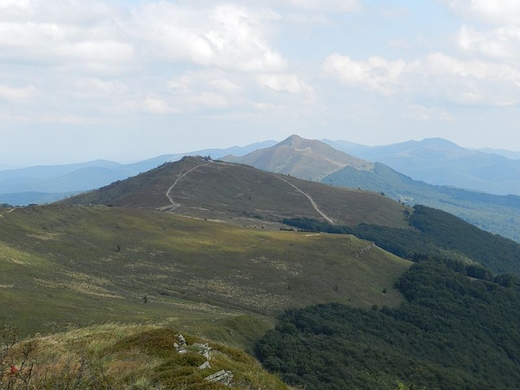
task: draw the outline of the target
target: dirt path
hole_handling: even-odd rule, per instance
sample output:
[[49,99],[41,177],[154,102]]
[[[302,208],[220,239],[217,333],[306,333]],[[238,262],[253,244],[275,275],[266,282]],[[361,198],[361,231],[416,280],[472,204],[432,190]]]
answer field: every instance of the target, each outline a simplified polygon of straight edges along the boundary
[[6,212],[0,214],[0,217],[4,217],[3,216],[12,212],[15,211],[15,208],[11,208],[13,209],[10,209]]
[[177,209],[180,205],[181,204],[176,203],[171,196],[170,193],[181,179],[182,179],[187,175],[200,167],[212,163],[210,162],[205,162],[205,163],[197,165],[184,173],[176,179],[173,183],[168,189],[165,194],[169,201],[170,201],[171,205],[159,208],[163,211],[169,209],[173,210]]
[[334,221],[323,212],[320,210],[316,203],[311,196],[293,184],[284,179],[280,177],[278,178],[291,186],[306,197],[310,202],[312,206],[315,210],[318,213],[326,220],[331,224],[334,225]]

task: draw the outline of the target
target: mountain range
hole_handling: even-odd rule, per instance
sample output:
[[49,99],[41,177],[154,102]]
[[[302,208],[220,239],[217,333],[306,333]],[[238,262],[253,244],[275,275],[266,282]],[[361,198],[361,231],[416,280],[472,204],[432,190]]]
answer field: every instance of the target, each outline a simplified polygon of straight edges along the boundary
[[[246,165],[215,160],[205,157],[186,157],[177,162],[164,164],[154,169],[123,181],[118,181],[94,191],[72,197],[60,203],[70,205],[100,205],[121,208],[136,208],[175,214],[191,218],[231,223],[246,228],[276,230],[293,226],[307,230],[349,234],[375,242],[378,246],[406,259],[411,259],[418,253],[452,257],[465,262],[482,264],[497,272],[520,272],[520,244],[504,237],[488,233],[448,213],[424,206],[409,206],[376,192],[330,185],[296,178],[287,174],[272,173]],[[300,139],[299,144],[320,142]]]
[[451,186],[464,189],[500,195],[516,194],[520,196],[520,156],[516,153],[507,153],[488,149],[484,151],[474,150],[463,148],[452,142],[439,138],[431,138],[420,141],[410,141],[385,146],[367,147],[346,142],[325,140],[326,143],[340,150],[366,160],[385,164],[393,169],[414,179],[435,185]]
[[[414,141],[379,147],[369,147],[342,141],[326,141],[308,140],[295,135],[281,142],[267,141],[246,146],[223,149],[210,149],[187,153],[185,155],[202,155],[231,162],[239,162],[268,171],[281,173],[308,180],[378,192],[408,204],[423,204],[450,212],[481,228],[520,241],[520,230],[515,221],[520,217],[519,200],[515,195],[495,195],[499,193],[514,193],[517,186],[520,191],[520,160],[513,160],[494,154],[462,148],[444,139],[428,139],[418,142]],[[167,161],[178,161],[183,155],[165,155],[131,164],[121,164],[109,161],[99,160],[85,163],[56,166],[42,166],[0,171],[0,203],[19,205],[48,203],[145,172]],[[476,191],[485,188],[488,192]],[[340,150],[349,151],[348,155]]]
[[6,203],[14,205],[25,205],[33,203],[40,204],[50,203],[81,192],[98,188],[118,180],[122,180],[149,170],[168,161],[176,161],[186,155],[202,155],[218,158],[232,153],[236,155],[246,154],[256,149],[271,146],[276,141],[265,141],[242,147],[232,147],[225,149],[208,149],[178,154],[171,154],[163,155],[133,163],[125,164],[104,160],[96,160],[82,163],[74,164],[39,166],[33,166],[24,168],[0,170],[0,203]]
[[[520,217],[520,197],[515,195],[502,196],[461,189],[449,186],[438,186],[415,180],[381,163],[372,163],[339,153],[335,148],[333,154],[321,141],[304,139],[294,134],[286,140],[271,147],[255,151],[241,157],[224,157],[224,160],[250,164],[258,168],[293,175],[303,179],[316,178],[327,184],[351,188],[357,188],[377,192],[409,205],[422,204],[449,212],[485,230],[520,241],[520,228],[516,222]],[[301,159],[302,150],[305,155],[305,162]],[[274,158],[282,154],[284,158]]]
[[[91,377],[113,388],[179,388],[228,388],[206,381],[223,373],[239,388],[286,388],[253,364],[245,350],[261,359],[265,369],[279,373],[288,384],[314,389],[354,388],[367,389],[405,389],[428,385],[438,388],[513,388],[518,378],[518,332],[520,277],[520,243],[482,230],[444,211],[395,200],[381,192],[331,185],[332,176],[350,169],[362,175],[374,175],[382,164],[366,164],[337,152],[325,163],[316,164],[316,172],[335,165],[337,170],[311,181],[294,176],[312,174],[313,161],[320,161],[320,152],[329,157],[328,145],[294,136],[279,145],[296,169],[305,160],[306,170],[293,169],[288,163],[276,173],[234,162],[215,160],[210,156],[189,156],[49,205],[22,207],[0,206],[0,322],[18,328],[23,335],[41,334],[20,344],[12,341],[1,363],[1,380],[47,386],[22,369],[29,358],[42,381],[49,381],[58,372],[79,384]],[[214,360],[200,357],[195,343],[216,349]],[[185,356],[179,350],[180,332],[188,334]],[[276,148],[267,146],[265,154],[276,157]],[[11,335],[3,327],[2,340]],[[51,367],[52,374],[44,375],[46,367]],[[221,344],[239,347],[239,352]],[[65,329],[67,333],[47,335]],[[99,327],[109,322],[120,324]],[[52,346],[54,355],[45,352]]]
[[[355,165],[355,156],[359,159],[357,164],[370,166],[377,162],[385,164],[398,172],[406,175],[417,181],[423,181],[429,184],[447,186],[499,195],[520,194],[520,152],[491,149],[475,150],[461,147],[449,141],[437,138],[371,147],[344,141],[323,140],[322,143],[331,146],[326,153],[332,161],[338,150],[348,154],[349,161],[337,161],[333,164],[321,159],[322,168],[316,177],[301,172],[296,174],[307,179],[320,180],[335,169],[334,164]],[[232,156],[240,157],[256,150],[268,148],[276,144],[276,141],[269,140],[241,147],[232,147],[224,149],[208,149],[160,156],[130,164],[123,164],[111,161],[99,160],[76,164],[44,166],[10,169],[6,166],[0,168],[0,203],[19,205],[48,203],[83,191],[98,188],[117,180],[121,180],[153,168],[167,161],[177,161],[185,155],[197,155],[210,156],[215,159],[226,157],[230,161],[234,161]],[[301,162],[299,170],[307,163],[318,164],[308,152],[316,153],[317,150],[300,151],[298,157],[278,148],[275,155],[270,156],[271,164],[281,167],[277,161],[298,158]],[[261,169],[276,171],[265,160]],[[245,164],[256,165],[254,153]]]

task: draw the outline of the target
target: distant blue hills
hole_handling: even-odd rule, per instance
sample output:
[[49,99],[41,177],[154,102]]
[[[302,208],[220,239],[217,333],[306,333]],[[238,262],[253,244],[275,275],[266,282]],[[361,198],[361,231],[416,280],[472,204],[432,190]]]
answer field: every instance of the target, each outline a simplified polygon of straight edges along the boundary
[[[487,150],[473,150],[461,147],[445,139],[435,138],[374,147],[365,146],[345,141],[314,141],[291,135],[288,139],[297,146],[289,155],[287,140],[278,143],[272,140],[255,143],[244,147],[232,147],[224,149],[207,149],[184,153],[163,155],[130,164],[125,164],[104,160],[97,160],[76,164],[54,165],[0,170],[0,204],[5,203],[16,206],[51,203],[85,191],[93,190],[152,169],[166,162],[179,160],[186,155],[199,155],[256,165],[248,160],[261,162],[266,166],[256,166],[262,169],[288,173],[307,172],[301,177],[308,180],[313,171],[325,183],[382,192],[388,196],[403,202],[424,204],[450,212],[484,229],[520,241],[520,231],[516,226],[520,211],[520,159],[508,158],[518,156],[515,152]],[[357,164],[351,163],[329,147],[357,158]],[[274,153],[277,147],[284,148],[284,154]],[[362,160],[369,163],[360,169]]]
[[[310,180],[317,180],[327,184],[376,192],[406,204],[413,205],[420,204],[449,212],[482,229],[520,242],[520,196],[512,194],[518,188],[519,166],[520,161],[508,159],[502,156],[462,148],[451,142],[441,139],[430,139],[372,148],[343,141],[326,141],[306,140],[294,135],[286,140],[266,149],[258,150],[238,158],[226,158],[226,160],[252,165],[257,168]],[[398,166],[408,174],[403,173],[390,165]],[[350,153],[342,156],[338,148]]]
[[[423,181],[429,184],[451,186],[463,189],[486,192],[491,194],[502,195],[515,194],[520,196],[520,153],[489,149],[474,150],[461,147],[450,141],[440,138],[432,138],[419,141],[411,141],[383,146],[369,147],[341,141],[323,140],[328,144],[339,150],[365,160],[382,163],[401,173],[410,177],[415,180]],[[515,159],[509,157],[519,157]]]
[[276,141],[268,140],[241,147],[236,146],[224,149],[207,149],[184,153],[163,155],[133,163],[125,164],[104,160],[97,160],[74,164],[33,166],[24,168],[0,170],[0,204],[5,203],[17,206],[32,204],[44,204],[56,201],[78,193],[99,188],[118,180],[122,180],[154,168],[166,162],[179,160],[186,155],[196,155],[211,156],[214,160],[230,154],[237,155],[243,155],[255,150],[275,145]]

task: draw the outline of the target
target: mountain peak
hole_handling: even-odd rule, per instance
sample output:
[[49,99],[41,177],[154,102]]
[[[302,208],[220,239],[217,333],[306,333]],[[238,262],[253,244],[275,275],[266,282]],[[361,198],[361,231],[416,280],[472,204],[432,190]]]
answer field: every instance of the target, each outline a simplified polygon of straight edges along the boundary
[[253,166],[260,169],[277,173],[289,174],[298,178],[315,181],[319,181],[328,175],[347,166],[351,166],[361,170],[370,170],[374,167],[372,163],[357,158],[342,152],[320,141],[307,139],[294,134],[283,141],[269,148],[257,150],[240,158],[230,157],[226,157],[226,161],[236,162]]
[[277,144],[277,145],[282,146],[289,146],[295,148],[309,147],[312,143],[320,141],[317,141],[311,140],[300,137],[299,135],[293,134],[287,138],[283,141]]
[[426,138],[419,142],[418,144],[425,146],[436,147],[448,148],[453,149],[462,149],[460,146],[455,143],[450,141],[443,138],[436,137],[434,138]]

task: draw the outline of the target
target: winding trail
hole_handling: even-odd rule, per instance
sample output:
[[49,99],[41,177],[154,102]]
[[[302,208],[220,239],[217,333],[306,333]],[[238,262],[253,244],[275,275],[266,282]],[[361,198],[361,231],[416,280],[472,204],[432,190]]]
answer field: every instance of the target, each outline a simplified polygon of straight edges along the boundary
[[279,179],[285,182],[291,186],[306,197],[310,202],[312,206],[315,210],[318,213],[326,220],[331,224],[333,225],[335,224],[333,220],[329,217],[322,211],[321,211],[316,203],[311,196],[293,184],[286,180],[278,176]]
[[[174,210],[181,206],[177,203],[176,203],[170,194],[177,184],[181,180],[186,176],[195,170],[203,166],[213,163],[212,160],[204,163],[197,165],[184,173],[177,178],[168,189],[165,194],[169,201],[170,201],[170,205],[159,208],[159,210],[165,211],[169,209]],[[333,225],[336,223],[328,216],[324,212],[320,210],[317,204],[311,196],[295,185],[284,179],[278,176],[278,178],[286,183],[292,187],[307,198],[316,212],[322,216],[326,221]]]
[[11,208],[13,209],[10,209],[6,212],[0,214],[0,217],[4,217],[3,216],[12,212],[15,211],[15,208]]
[[170,193],[180,180],[190,173],[202,166],[210,164],[212,162],[205,162],[205,163],[197,165],[184,173],[176,179],[173,183],[168,189],[165,194],[169,201],[170,201],[171,205],[159,208],[162,210],[170,209],[174,210],[181,206],[179,205],[181,204],[176,203],[171,196]]

